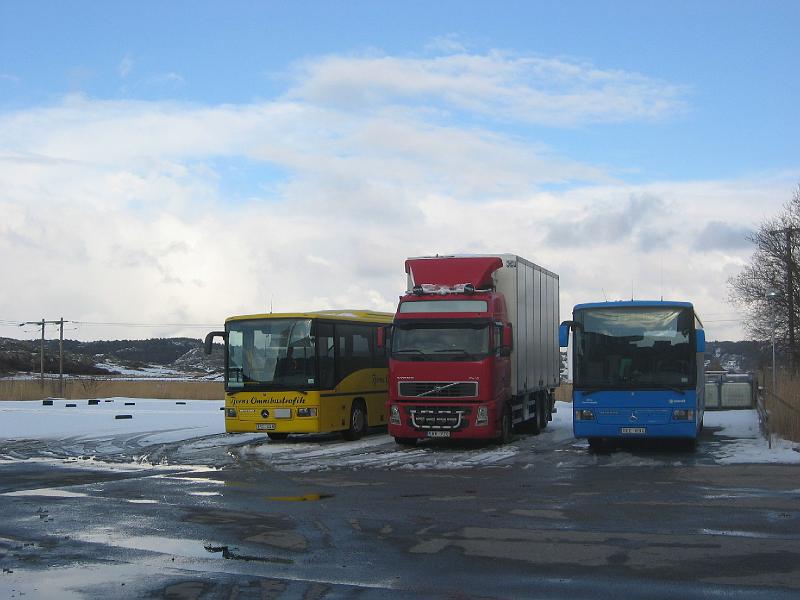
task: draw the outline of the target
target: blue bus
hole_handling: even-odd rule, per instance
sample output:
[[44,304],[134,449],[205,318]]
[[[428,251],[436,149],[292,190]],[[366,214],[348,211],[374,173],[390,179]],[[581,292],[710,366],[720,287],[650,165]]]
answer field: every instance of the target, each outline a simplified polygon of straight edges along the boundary
[[607,438],[684,438],[692,448],[701,430],[705,403],[704,370],[705,335],[692,304],[687,302],[655,301],[621,301],[579,304],[574,307],[573,320],[562,323],[560,329],[560,346],[568,346],[570,330],[573,335],[573,431],[576,438],[587,438],[591,448],[595,449]]

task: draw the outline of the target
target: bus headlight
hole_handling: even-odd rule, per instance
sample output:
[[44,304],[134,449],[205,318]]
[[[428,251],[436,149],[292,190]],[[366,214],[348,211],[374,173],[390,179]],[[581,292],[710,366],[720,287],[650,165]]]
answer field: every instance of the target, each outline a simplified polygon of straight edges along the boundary
[[673,420],[678,420],[689,421],[694,420],[694,411],[685,409],[675,409],[673,412]]
[[583,421],[594,420],[594,414],[592,410],[584,409],[575,410],[575,420],[579,421]]
[[297,417],[317,417],[317,408],[311,407],[305,407],[303,408],[297,408]]
[[484,426],[488,425],[488,407],[484,406],[479,406],[477,410],[476,420],[475,422],[475,426]]
[[401,423],[400,413],[397,405],[390,405],[390,424],[396,425],[400,425]]
[[231,418],[235,418],[237,416],[237,412],[235,408],[227,408],[225,411],[226,416]]

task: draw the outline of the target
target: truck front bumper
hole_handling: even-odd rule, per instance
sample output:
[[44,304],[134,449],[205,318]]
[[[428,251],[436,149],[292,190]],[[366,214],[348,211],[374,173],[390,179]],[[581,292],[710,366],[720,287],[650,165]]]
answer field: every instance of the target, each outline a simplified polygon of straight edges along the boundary
[[[388,433],[396,438],[433,439],[495,439],[499,434],[499,427],[497,411],[493,407],[482,404],[457,405],[453,404],[432,404],[422,406],[416,403],[404,403],[390,402],[388,410],[389,416]],[[482,406],[482,413],[479,421],[479,410]],[[475,424],[481,422],[486,424]]]

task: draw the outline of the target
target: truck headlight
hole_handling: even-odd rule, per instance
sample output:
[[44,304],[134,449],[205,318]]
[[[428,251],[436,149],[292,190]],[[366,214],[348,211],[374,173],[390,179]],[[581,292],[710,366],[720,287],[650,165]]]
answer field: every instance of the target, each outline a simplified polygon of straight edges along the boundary
[[397,425],[401,424],[400,412],[397,405],[390,405],[390,424]]
[[673,412],[673,420],[678,420],[689,421],[694,420],[694,411],[685,409],[675,409]]
[[575,410],[575,418],[577,421],[581,421],[594,420],[594,414],[592,410],[584,409]]
[[488,425],[488,407],[484,406],[478,406],[477,413],[475,422],[475,426],[484,426]]
[[297,408],[297,417],[317,417],[317,408],[311,407],[305,407],[303,408]]

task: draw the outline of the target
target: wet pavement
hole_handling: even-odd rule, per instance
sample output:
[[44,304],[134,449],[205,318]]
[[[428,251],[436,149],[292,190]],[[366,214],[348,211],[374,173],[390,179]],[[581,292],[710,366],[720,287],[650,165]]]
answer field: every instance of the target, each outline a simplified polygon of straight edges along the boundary
[[208,435],[175,441],[150,443],[141,433],[105,437],[5,441],[0,454],[0,598],[300,598],[304,599],[363,598],[795,598],[800,596],[800,465],[720,464],[730,441],[707,428],[694,454],[677,445],[630,444],[591,454],[585,442],[573,440],[566,424],[554,423],[540,436],[518,435],[509,446],[426,444],[410,449],[400,448],[381,430],[357,442],[343,442],[336,436],[304,436],[274,444],[259,436]]

